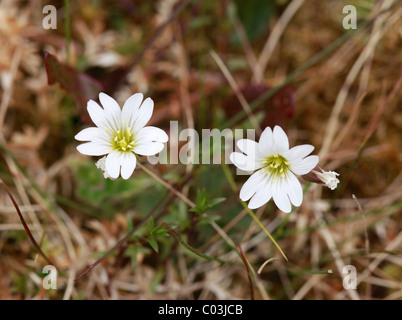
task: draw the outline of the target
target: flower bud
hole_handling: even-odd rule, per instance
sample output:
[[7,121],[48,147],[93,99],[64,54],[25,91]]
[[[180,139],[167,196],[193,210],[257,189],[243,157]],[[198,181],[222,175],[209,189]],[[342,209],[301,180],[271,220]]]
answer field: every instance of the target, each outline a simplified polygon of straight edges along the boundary
[[336,189],[338,184],[340,181],[335,177],[339,176],[339,174],[333,171],[326,171],[322,168],[320,166],[316,166],[314,169],[307,174],[302,176],[305,180],[312,182],[321,184],[325,185],[332,190]]

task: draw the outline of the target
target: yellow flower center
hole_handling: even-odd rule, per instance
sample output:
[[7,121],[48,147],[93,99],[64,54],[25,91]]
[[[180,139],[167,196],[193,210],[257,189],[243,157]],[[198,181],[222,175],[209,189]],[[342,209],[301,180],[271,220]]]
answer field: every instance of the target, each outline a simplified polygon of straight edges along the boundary
[[130,127],[119,130],[118,130],[112,134],[112,148],[113,150],[117,150],[121,152],[129,152],[133,149],[135,145],[135,141],[134,136],[132,131]]
[[263,162],[263,166],[262,171],[268,173],[266,174],[272,177],[274,182],[276,178],[285,178],[286,174],[289,169],[290,164],[289,163],[284,157],[276,153],[273,153],[273,154],[266,158]]

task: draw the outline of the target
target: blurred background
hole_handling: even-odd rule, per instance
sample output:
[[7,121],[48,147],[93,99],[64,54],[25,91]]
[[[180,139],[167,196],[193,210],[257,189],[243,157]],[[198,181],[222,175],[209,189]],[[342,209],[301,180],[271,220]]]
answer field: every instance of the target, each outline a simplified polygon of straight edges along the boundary
[[[0,299],[402,299],[402,243],[401,220],[402,192],[402,130],[402,2],[395,0],[330,0],[322,1],[300,0],[213,0],[23,1],[0,0],[0,278]],[[238,193],[247,176],[237,176],[233,165],[150,165],[143,159],[148,168],[197,205],[192,208],[138,168],[129,180],[107,180],[95,166],[96,158],[79,155],[74,137],[81,129],[92,125],[86,110],[86,101],[97,98],[100,91],[110,94],[122,105],[127,98],[138,91],[155,101],[155,109],[150,123],[169,131],[169,121],[178,120],[180,129],[256,129],[258,135],[267,126],[281,125],[289,136],[291,146],[307,143],[314,145],[322,167],[339,173],[340,184],[336,190],[302,181],[305,191],[303,205],[289,214],[278,211],[272,200],[254,214],[273,236],[288,258],[288,262],[239,202]],[[100,264],[76,281],[76,277],[131,231],[132,235]],[[349,265],[356,267],[356,291],[343,288],[344,267]],[[48,275],[42,268],[50,264],[57,268],[57,289],[46,289],[43,284]],[[357,29],[344,29],[344,20],[353,23],[353,11],[342,12],[348,4],[355,8]],[[28,234],[35,240],[42,253],[34,245]]]

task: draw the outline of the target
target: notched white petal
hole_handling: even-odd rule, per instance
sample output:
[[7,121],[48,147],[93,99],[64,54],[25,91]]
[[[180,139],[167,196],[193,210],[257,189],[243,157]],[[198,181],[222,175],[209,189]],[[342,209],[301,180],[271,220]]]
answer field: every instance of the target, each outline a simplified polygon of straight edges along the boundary
[[99,99],[104,109],[108,114],[115,115],[119,115],[121,111],[120,107],[116,100],[108,95],[102,92],[99,95]]
[[90,128],[86,128],[80,131],[74,138],[79,141],[91,141],[101,136],[101,132],[99,128],[95,127],[88,127]]
[[136,119],[134,124],[134,128],[137,133],[140,129],[141,129],[147,124],[151,117],[153,112],[154,103],[152,99],[151,98],[147,98],[142,104],[140,108]]
[[134,147],[133,151],[137,154],[145,156],[152,156],[157,154],[163,150],[164,146],[164,144],[159,142],[149,142],[145,143],[139,144]]
[[141,141],[156,142],[166,143],[167,142],[169,138],[165,131],[159,128],[152,126],[148,126],[143,128],[138,132],[138,133],[136,137],[137,141]]
[[133,153],[129,152],[129,153],[124,154],[124,158],[121,167],[121,175],[123,179],[128,179],[133,173],[135,169],[136,165],[136,157]]
[[260,137],[258,145],[258,149],[261,155],[265,156],[269,156],[273,151],[273,135],[272,131],[270,127],[266,127],[262,133]]
[[254,158],[255,157],[250,157],[238,152],[234,152],[230,155],[230,159],[233,164],[240,169],[244,171],[253,171],[257,169],[261,166]]
[[141,93],[136,93],[128,98],[123,106],[122,113],[122,119],[126,121],[128,125],[132,127],[137,116],[139,108],[143,99],[143,94]]
[[298,207],[302,204],[303,198],[303,193],[302,188],[300,183],[296,177],[293,173],[289,172],[286,178],[286,191],[292,204],[297,207]]
[[254,141],[249,139],[241,139],[237,141],[237,145],[242,152],[249,156],[251,156],[255,158],[257,157],[257,150],[258,146],[257,142]]
[[314,146],[307,144],[303,145],[296,146],[285,152],[284,157],[290,161],[295,161],[300,160],[306,157],[307,156],[315,149]]
[[134,94],[128,98],[123,106],[123,111],[126,110],[135,111],[133,110],[139,109],[140,106],[143,99],[143,94],[141,93],[136,93]]
[[262,206],[268,202],[271,198],[272,195],[271,190],[272,185],[270,181],[266,180],[265,179],[264,183],[260,184],[260,187],[251,199],[248,205],[249,209],[256,209]]
[[319,157],[314,155],[313,156],[309,156],[301,160],[295,161],[290,161],[290,170],[294,173],[298,175],[304,175],[308,173],[313,169],[315,168],[318,163],[319,159]]
[[274,152],[281,154],[282,154],[289,150],[289,142],[288,138],[286,134],[280,126],[275,126],[273,132],[273,136]]
[[115,179],[119,177],[120,172],[120,168],[123,160],[123,156],[120,152],[116,151],[113,151],[107,155],[105,162],[105,166],[107,173],[110,177]]
[[87,110],[94,124],[98,127],[103,127],[105,122],[105,112],[95,101],[91,100],[89,100],[87,104]]
[[266,179],[266,174],[265,174],[260,170],[251,175],[241,188],[239,198],[243,201],[248,201],[257,191],[259,189],[264,185],[264,179]]
[[108,146],[106,145],[101,144],[92,142],[88,142],[88,143],[81,144],[76,147],[79,152],[85,155],[95,156],[99,156],[107,154],[110,150]]
[[273,184],[273,198],[276,205],[280,210],[288,214],[291,210],[291,204],[286,192],[283,188],[283,181],[277,181],[279,182]]

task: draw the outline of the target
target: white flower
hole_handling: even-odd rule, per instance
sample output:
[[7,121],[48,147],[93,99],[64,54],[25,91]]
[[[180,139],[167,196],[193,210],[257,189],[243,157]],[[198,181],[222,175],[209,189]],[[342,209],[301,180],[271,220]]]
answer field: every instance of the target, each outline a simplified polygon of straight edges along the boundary
[[335,177],[338,176],[339,176],[339,174],[333,171],[325,171],[321,172],[317,171],[313,171],[314,174],[318,176],[322,183],[332,190],[336,189],[339,182],[341,182]]
[[159,128],[151,126],[145,127],[145,126],[152,116],[154,103],[152,99],[148,98],[143,101],[143,94],[137,93],[128,98],[122,109],[114,99],[104,93],[99,93],[99,99],[103,107],[102,109],[95,101],[90,100],[87,105],[87,109],[90,116],[96,127],[87,128],[78,133],[74,138],[80,141],[91,141],[77,146],[77,150],[83,154],[87,155],[98,156],[107,155],[103,164],[99,162],[98,166],[103,166],[105,172],[105,176],[115,179],[121,174],[123,179],[128,179],[132,174],[136,166],[136,155],[150,156],[159,153],[164,147],[164,143],[168,141],[168,137],[166,133]]
[[291,203],[296,206],[300,206],[303,199],[303,194],[301,185],[295,175],[303,175],[311,171],[318,164],[318,156],[308,156],[315,148],[310,145],[301,145],[289,149],[289,142],[286,134],[279,126],[275,126],[273,131],[268,126],[263,132],[258,143],[248,139],[239,140],[237,144],[240,150],[245,153],[233,152],[230,157],[231,160],[235,166],[244,171],[251,171],[258,170],[250,176],[243,186],[240,192],[240,198],[244,201],[251,199],[248,205],[249,209],[255,209],[262,206],[272,198],[279,209],[287,213],[291,211]]

